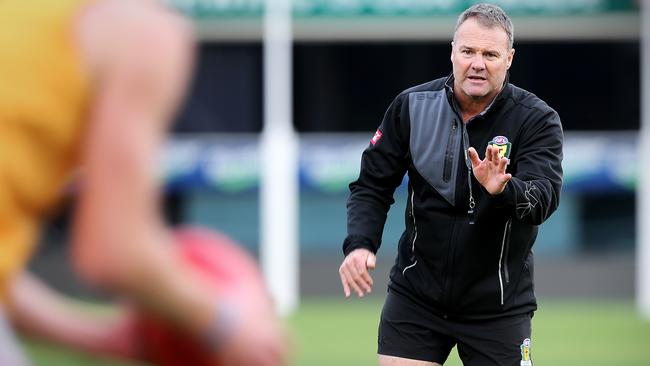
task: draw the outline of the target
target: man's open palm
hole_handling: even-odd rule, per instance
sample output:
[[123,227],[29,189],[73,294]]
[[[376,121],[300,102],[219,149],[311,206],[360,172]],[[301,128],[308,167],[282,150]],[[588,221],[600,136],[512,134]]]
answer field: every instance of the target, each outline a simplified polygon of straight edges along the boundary
[[471,162],[474,175],[478,182],[492,195],[497,195],[503,192],[508,181],[512,178],[511,174],[505,172],[510,159],[499,156],[499,149],[492,146],[488,146],[485,155],[485,159],[481,160],[478,155],[475,149],[471,147],[468,150],[469,157]]

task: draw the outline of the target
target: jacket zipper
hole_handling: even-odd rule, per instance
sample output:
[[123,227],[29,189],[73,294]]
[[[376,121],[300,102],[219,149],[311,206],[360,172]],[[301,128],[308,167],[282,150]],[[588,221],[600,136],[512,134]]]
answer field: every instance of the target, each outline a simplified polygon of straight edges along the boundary
[[[507,264],[507,261],[509,249],[509,235],[511,224],[511,218],[504,224],[504,229],[501,249],[498,268],[498,273],[500,289],[500,304],[504,306],[504,279],[506,285],[509,284],[509,276]],[[502,274],[502,266],[503,268],[503,277]]]
[[414,190],[413,188],[411,189],[410,206],[411,215],[413,222],[413,227],[414,233],[412,241],[411,252],[411,256],[410,260],[414,262],[410,265],[404,268],[403,273],[404,277],[407,270],[414,267],[417,263],[417,261],[415,257],[415,243],[417,239],[417,232],[416,219],[414,211],[413,201],[414,197]]
[[454,156],[454,145],[453,147],[454,142],[455,132],[457,127],[455,118],[452,123],[451,130],[449,136],[447,148],[445,155],[445,159],[443,173],[443,181],[448,183],[451,177],[452,164]]

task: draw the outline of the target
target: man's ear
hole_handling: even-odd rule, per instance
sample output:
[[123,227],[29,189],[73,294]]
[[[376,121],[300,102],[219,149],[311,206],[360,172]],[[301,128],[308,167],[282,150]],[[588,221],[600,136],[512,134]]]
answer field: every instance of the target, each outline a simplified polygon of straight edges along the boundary
[[507,69],[509,69],[511,67],[513,60],[515,52],[515,49],[513,48],[508,52],[507,61]]
[[454,43],[452,40],[451,44],[450,42],[451,46],[450,59],[453,63],[453,53]]

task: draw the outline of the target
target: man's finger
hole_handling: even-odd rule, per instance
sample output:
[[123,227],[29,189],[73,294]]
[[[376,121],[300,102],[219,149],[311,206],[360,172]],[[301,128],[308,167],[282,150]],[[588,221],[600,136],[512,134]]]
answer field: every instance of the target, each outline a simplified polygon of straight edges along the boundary
[[486,148],[485,153],[485,160],[490,161],[492,161],[492,154],[491,156],[492,149],[490,145],[489,144]]
[[478,154],[474,148],[473,147],[469,147],[471,148],[468,148],[468,154],[473,167],[480,165],[481,161],[478,156]]
[[[350,285],[352,289],[353,290],[361,297],[363,297],[363,293],[364,293],[361,288],[357,283],[357,274],[352,272],[354,267],[354,266],[349,265],[345,265],[343,271],[344,269],[344,275],[346,276],[348,285]],[[356,272],[356,269],[354,269],[354,272]]]
[[371,292],[373,281],[367,269],[365,267],[361,270],[359,270],[359,277],[357,282],[364,288],[367,293]]
[[509,162],[509,160],[508,159],[504,157],[499,160],[498,170],[502,173],[505,173],[506,168]]
[[357,261],[355,262],[356,268],[356,275],[355,280],[359,287],[363,289],[364,291],[370,293],[372,285],[372,280],[369,274],[364,262]]
[[363,297],[364,296],[364,292],[360,286],[355,282],[351,282],[352,287],[359,297]]
[[366,260],[366,266],[367,268],[372,270],[375,269],[376,263],[376,257],[373,253],[369,254]]
[[370,281],[373,281],[368,279],[369,275],[364,275],[366,276],[359,277],[356,281],[357,286],[362,290],[362,293],[370,293],[372,290],[372,285],[370,285]]
[[345,264],[341,266],[340,273],[345,283],[348,286],[348,290],[351,292],[353,290],[351,284],[352,286],[353,279],[348,268],[347,268],[349,264],[347,263],[343,263]]
[[499,162],[499,149],[495,147],[491,146],[489,146],[490,150],[490,161],[492,161],[496,166]]
[[350,289],[348,283],[347,285],[347,280],[345,276],[343,275],[342,271],[339,271],[340,277],[344,292],[345,296],[348,297],[350,296]]

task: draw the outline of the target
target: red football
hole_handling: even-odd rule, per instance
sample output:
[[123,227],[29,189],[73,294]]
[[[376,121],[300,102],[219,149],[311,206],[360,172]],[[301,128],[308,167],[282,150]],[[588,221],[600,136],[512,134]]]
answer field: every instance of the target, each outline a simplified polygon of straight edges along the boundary
[[[249,297],[266,298],[262,277],[254,260],[248,253],[232,240],[224,235],[206,229],[184,228],[175,231],[174,236],[177,243],[180,255],[215,287],[215,294],[227,295],[231,299],[246,301],[258,301]],[[215,365],[210,362],[204,349],[199,342],[181,330],[164,320],[146,313],[142,313],[137,316],[137,331],[139,335],[140,351],[148,361],[160,366],[181,366],[190,365],[194,366]]]

